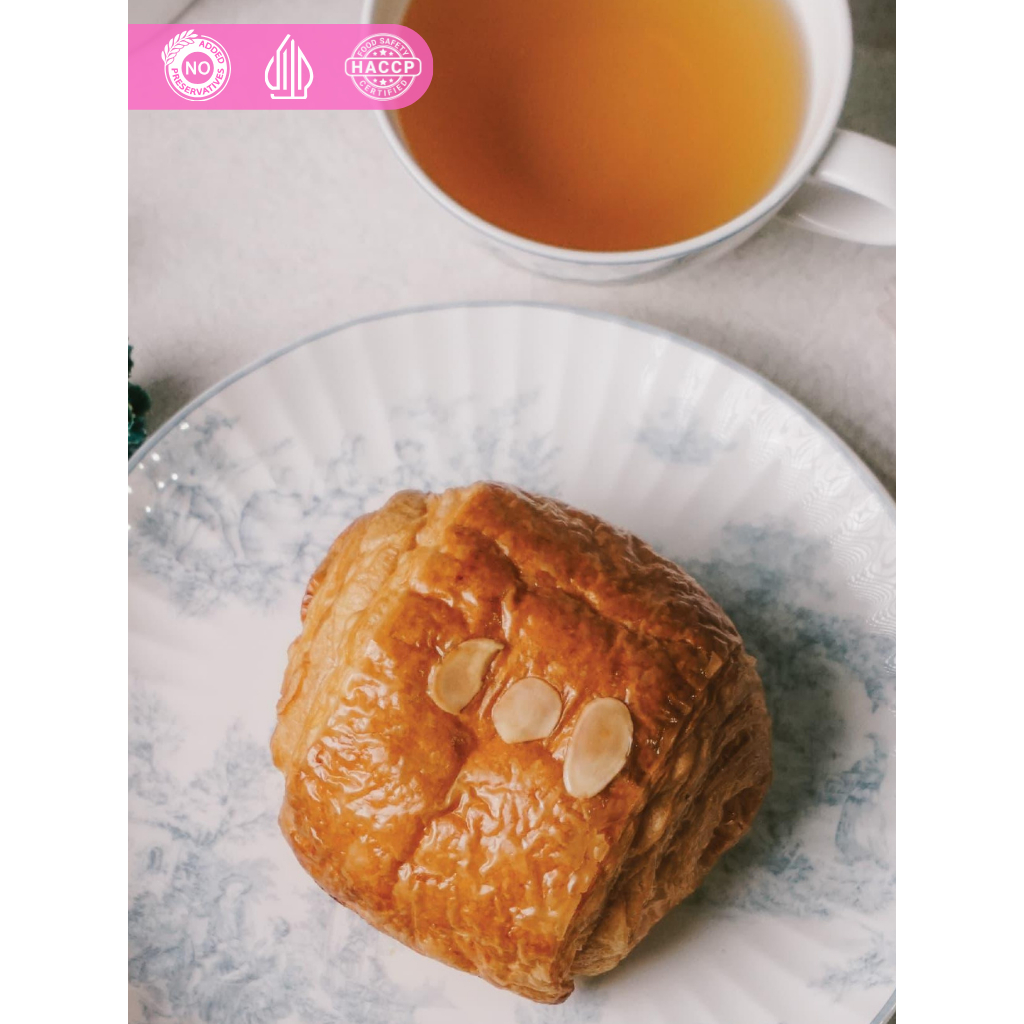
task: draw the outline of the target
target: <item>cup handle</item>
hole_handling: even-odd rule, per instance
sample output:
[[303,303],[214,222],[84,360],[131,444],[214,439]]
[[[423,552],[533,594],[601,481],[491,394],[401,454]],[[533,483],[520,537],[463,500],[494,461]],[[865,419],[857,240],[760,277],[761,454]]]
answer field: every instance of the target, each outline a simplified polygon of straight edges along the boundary
[[884,246],[896,246],[896,147],[856,132],[841,129],[836,131],[831,144],[816,168],[779,214],[782,219],[796,226],[829,236],[859,243]]

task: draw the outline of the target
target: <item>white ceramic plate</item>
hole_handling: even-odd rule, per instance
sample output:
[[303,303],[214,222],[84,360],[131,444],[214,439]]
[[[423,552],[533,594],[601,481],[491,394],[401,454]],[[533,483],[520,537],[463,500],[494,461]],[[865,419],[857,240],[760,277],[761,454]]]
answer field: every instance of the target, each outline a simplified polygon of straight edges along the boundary
[[[816,419],[762,379],[691,342],[627,321],[552,307],[490,304],[418,310],[361,321],[302,342],[223,383],[167,424],[132,460],[129,476],[130,766],[130,1015],[135,1021],[345,1024],[528,1024],[532,1022],[685,1022],[695,1024],[863,1024],[886,1019],[894,1004],[894,655],[895,531],[893,503],[852,453]],[[690,570],[729,611],[759,662],[774,720],[775,781],[751,834],[716,867],[700,891],[664,920],[618,969],[584,982],[561,1007],[537,1006],[410,952],[332,902],[296,864],[274,821],[283,789],[267,752],[287,644],[299,630],[298,605],[307,578],[338,531],[400,487],[439,489],[481,478],[504,480],[566,499],[640,535]]]

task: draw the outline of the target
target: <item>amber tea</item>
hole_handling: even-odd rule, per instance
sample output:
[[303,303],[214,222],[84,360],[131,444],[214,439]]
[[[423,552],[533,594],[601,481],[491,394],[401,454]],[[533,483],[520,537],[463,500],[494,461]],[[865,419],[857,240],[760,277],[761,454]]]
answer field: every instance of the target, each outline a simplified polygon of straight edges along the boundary
[[784,169],[798,139],[803,111],[805,73],[798,30],[783,0],[412,0],[403,22],[424,36],[434,56],[433,82],[424,97],[397,115],[411,152],[425,172],[453,199],[494,225],[538,242],[591,251],[618,251],[651,248],[688,239],[719,226],[745,211],[769,191]]

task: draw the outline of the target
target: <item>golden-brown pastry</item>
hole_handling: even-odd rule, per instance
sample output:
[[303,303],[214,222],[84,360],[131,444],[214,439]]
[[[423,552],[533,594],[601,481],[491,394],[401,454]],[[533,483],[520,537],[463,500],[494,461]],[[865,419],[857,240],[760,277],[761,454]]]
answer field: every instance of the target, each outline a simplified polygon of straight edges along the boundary
[[694,580],[636,538],[570,506],[504,486],[484,482],[436,495],[405,491],[343,531],[312,578],[303,605],[303,630],[290,649],[272,746],[275,763],[287,780],[280,825],[302,865],[328,893],[379,929],[430,956],[540,1002],[559,1002],[573,991],[573,977],[612,969],[668,910],[694,890],[716,859],[747,830],[770,782],[770,726],[759,676],[731,621]]

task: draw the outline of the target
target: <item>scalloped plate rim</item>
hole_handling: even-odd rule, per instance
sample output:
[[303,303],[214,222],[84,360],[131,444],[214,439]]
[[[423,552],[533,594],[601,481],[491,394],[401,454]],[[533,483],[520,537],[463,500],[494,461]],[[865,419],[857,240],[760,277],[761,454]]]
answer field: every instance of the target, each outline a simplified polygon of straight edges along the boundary
[[860,479],[875,493],[886,512],[895,523],[896,501],[877,476],[849,444],[832,428],[802,403],[763,375],[734,359],[684,335],[620,315],[563,304],[535,301],[477,300],[418,305],[358,317],[319,331],[267,353],[212,385],[166,420],[128,460],[128,473],[132,472],[147,456],[152,448],[181,422],[214,397],[247,376],[293,351],[332,335],[364,324],[412,315],[468,308],[528,308],[554,311],[616,324],[675,343],[705,356],[752,381],[798,414],[814,428],[823,434],[835,450],[852,465]]

